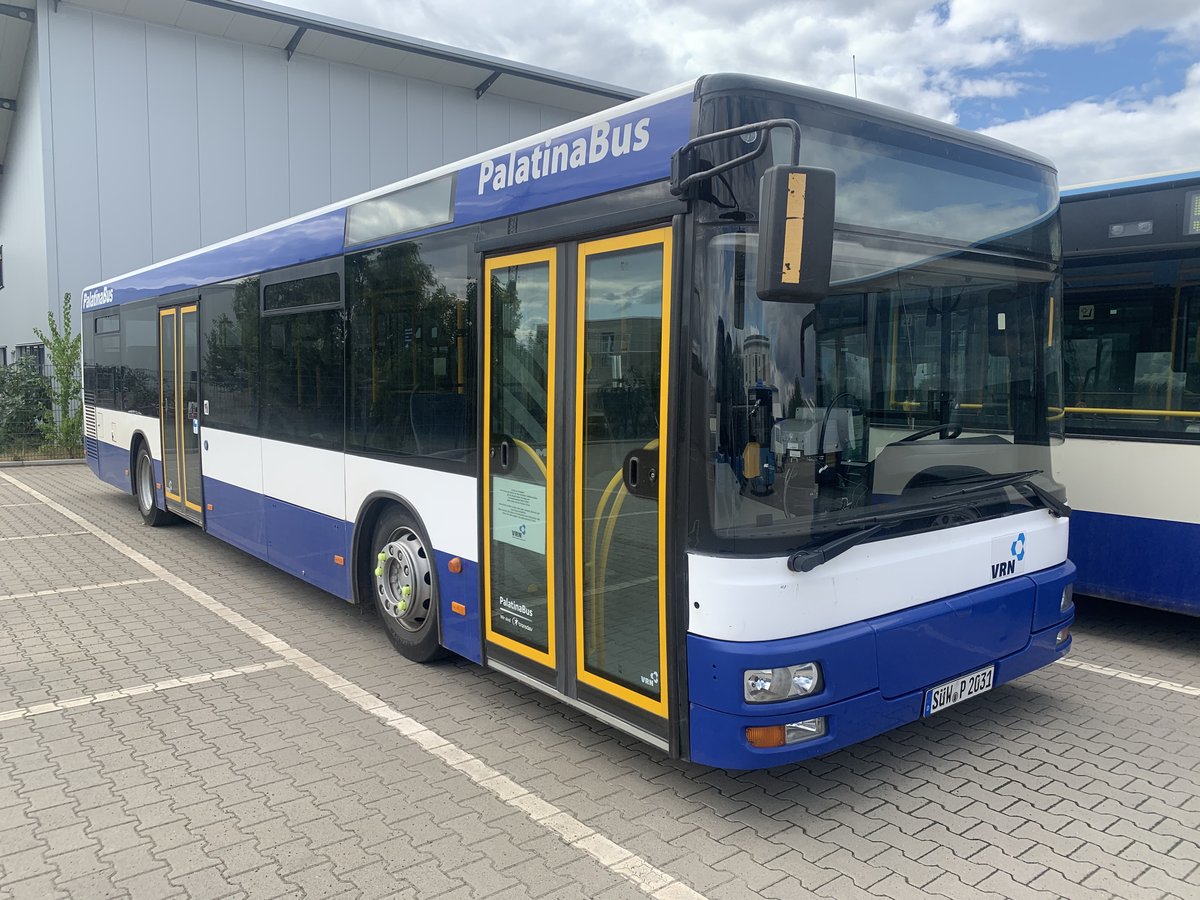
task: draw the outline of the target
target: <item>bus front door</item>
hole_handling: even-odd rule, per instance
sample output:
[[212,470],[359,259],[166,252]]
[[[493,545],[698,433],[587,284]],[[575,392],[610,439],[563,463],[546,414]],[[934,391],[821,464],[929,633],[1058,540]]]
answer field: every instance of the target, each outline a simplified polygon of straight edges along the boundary
[[161,439],[164,493],[168,510],[199,524],[203,524],[203,508],[200,463],[199,353],[200,342],[198,308],[196,303],[162,308],[159,313]]
[[485,263],[485,420],[491,444],[484,460],[484,557],[485,615],[489,659],[558,690],[574,702],[660,746],[667,747],[669,689],[665,583],[666,429],[671,239],[669,227],[491,259]]

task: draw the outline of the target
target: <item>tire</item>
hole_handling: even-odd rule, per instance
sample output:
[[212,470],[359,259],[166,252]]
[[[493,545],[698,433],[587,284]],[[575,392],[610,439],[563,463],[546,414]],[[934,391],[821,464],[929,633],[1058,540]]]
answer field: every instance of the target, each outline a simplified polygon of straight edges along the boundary
[[419,523],[401,507],[392,504],[383,511],[375,527],[370,555],[365,561],[366,577],[379,615],[390,642],[406,658],[416,662],[429,662],[447,655],[439,640],[436,570],[428,541]]
[[146,444],[142,442],[139,446],[135,464],[133,483],[134,493],[142,519],[147,526],[158,527],[166,524],[173,518],[172,514],[161,509],[156,504],[156,491],[153,461]]

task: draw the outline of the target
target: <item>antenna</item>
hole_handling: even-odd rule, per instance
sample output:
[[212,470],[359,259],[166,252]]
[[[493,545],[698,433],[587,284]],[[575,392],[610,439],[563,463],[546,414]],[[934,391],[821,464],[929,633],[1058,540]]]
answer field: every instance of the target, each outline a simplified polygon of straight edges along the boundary
[[858,97],[857,83],[856,64],[856,56],[852,53],[852,67],[853,77],[854,93],[856,100]]

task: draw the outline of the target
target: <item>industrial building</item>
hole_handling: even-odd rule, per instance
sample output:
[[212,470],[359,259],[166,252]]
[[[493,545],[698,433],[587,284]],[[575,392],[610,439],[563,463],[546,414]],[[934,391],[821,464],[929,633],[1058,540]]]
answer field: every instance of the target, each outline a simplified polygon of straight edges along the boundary
[[83,286],[198,248],[545,129],[636,96],[632,91],[255,0],[16,0],[0,4],[0,365],[22,356],[45,357],[32,330],[59,308],[64,291],[74,295],[77,328]]

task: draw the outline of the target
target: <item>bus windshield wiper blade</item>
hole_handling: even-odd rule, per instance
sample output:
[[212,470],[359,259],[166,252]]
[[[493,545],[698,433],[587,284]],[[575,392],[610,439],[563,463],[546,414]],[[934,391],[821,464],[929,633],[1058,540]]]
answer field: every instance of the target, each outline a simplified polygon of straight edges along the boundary
[[815,548],[797,551],[788,558],[788,568],[795,572],[807,572],[864,542],[885,527],[883,523],[867,525],[842,537],[831,540]]
[[1012,486],[1023,492],[1030,491],[1055,517],[1069,517],[1071,510],[1065,502],[1039,485],[1032,481],[1033,476],[1042,474],[1044,470],[1036,469],[997,475],[968,476],[956,482],[965,485],[957,489],[933,495],[934,500],[960,496]]

